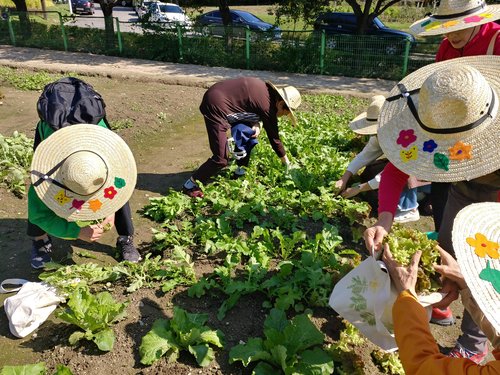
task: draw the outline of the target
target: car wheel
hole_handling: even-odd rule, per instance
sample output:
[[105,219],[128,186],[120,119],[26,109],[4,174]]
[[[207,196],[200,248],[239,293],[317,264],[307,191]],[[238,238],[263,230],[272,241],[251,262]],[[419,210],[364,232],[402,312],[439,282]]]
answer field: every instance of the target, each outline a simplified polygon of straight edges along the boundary
[[208,26],[204,26],[201,28],[201,32],[203,36],[209,36],[211,34],[210,29]]
[[334,39],[330,39],[326,41],[326,47],[331,49],[335,49],[337,46],[337,41]]

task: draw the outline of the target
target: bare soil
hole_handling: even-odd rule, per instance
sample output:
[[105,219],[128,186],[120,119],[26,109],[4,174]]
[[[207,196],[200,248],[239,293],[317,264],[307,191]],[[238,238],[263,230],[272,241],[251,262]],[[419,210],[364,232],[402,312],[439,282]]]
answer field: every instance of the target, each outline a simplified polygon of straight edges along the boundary
[[[208,368],[199,368],[191,355],[181,355],[177,364],[162,360],[148,368],[140,364],[138,350],[142,338],[157,318],[171,316],[173,303],[191,312],[209,313],[209,326],[223,330],[226,336],[226,347],[230,348],[248,337],[261,336],[266,312],[261,308],[262,298],[258,294],[242,299],[228,314],[222,323],[216,318],[217,310],[222,301],[215,298],[190,299],[184,288],[178,288],[166,295],[155,289],[142,289],[127,297],[118,285],[113,293],[118,300],[129,299],[128,318],[115,326],[116,341],[114,351],[107,353],[100,352],[91,344],[72,347],[66,342],[72,330],[68,325],[53,317],[48,320],[33,334],[23,339],[17,339],[9,332],[8,321],[4,312],[0,313],[0,366],[45,362],[51,374],[58,364],[64,364],[77,374],[249,374],[251,370],[228,363],[228,350],[218,352],[216,359]],[[179,189],[192,170],[209,156],[207,137],[198,107],[205,89],[201,88],[150,82],[146,83],[122,78],[87,77],[87,81],[106,99],[109,121],[132,120],[132,126],[117,131],[133,149],[138,165],[138,183],[131,202],[136,230],[135,242],[143,253],[151,242],[151,229],[156,224],[140,215],[139,210],[147,204],[149,198],[165,194],[169,188]],[[20,199],[4,189],[0,189],[0,255],[0,278],[23,278],[36,281],[38,272],[31,270],[29,263],[31,242],[25,234],[27,218],[27,198]],[[36,105],[39,93],[22,91],[0,84],[0,90],[5,96],[0,107],[0,133],[9,137],[15,129],[32,137],[37,120]],[[90,244],[79,241],[55,240],[54,260],[61,260],[69,255],[70,261],[79,262],[85,261],[74,254],[78,250],[88,250],[98,258],[94,261],[104,264],[112,264],[116,262],[113,256],[116,233],[112,230],[101,243]],[[327,336],[328,343],[339,337],[340,319],[329,309],[317,309],[313,317],[314,322]],[[446,329],[432,327],[440,345],[449,346],[453,344],[459,333],[458,325]],[[368,343],[362,350],[366,374],[380,373],[370,360],[369,353],[375,348]],[[212,271],[217,259],[199,258],[195,262],[198,275]],[[433,224],[427,217],[413,225],[422,230],[431,230]],[[460,321],[461,307],[457,302],[452,308]],[[1,303],[7,295],[0,295]]]

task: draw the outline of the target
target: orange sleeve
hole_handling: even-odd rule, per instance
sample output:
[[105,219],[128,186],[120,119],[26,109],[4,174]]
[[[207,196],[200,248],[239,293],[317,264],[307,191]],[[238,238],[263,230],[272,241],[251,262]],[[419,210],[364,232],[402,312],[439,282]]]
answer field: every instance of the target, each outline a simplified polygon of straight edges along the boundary
[[437,345],[430,331],[426,312],[411,293],[404,291],[398,297],[393,307],[393,313],[394,329],[396,341],[399,348],[399,353],[406,375],[473,375],[477,374],[484,375],[500,375],[500,354],[497,350],[493,353],[497,359],[488,363],[483,366],[477,365],[470,360],[466,359],[448,357],[440,353]]

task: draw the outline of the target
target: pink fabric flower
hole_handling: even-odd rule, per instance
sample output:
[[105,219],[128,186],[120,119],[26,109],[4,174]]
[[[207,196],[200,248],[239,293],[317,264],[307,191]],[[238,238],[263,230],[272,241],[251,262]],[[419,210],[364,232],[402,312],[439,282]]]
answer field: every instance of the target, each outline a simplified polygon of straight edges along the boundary
[[473,23],[482,21],[484,17],[478,16],[479,15],[475,15],[473,16],[464,18],[464,22],[467,23]]
[[411,144],[417,140],[417,138],[415,134],[413,129],[410,129],[406,130],[401,130],[399,134],[399,136],[396,143],[406,148],[407,147]]

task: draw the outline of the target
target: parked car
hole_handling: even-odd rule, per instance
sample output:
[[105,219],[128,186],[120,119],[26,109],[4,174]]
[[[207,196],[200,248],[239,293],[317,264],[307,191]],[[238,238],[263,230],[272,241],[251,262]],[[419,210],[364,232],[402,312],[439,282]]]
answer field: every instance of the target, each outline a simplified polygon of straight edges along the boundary
[[[281,28],[263,21],[253,14],[245,11],[237,10],[230,10],[230,13],[232,21],[232,25],[237,26],[234,30],[237,37],[245,37],[245,30],[242,26],[248,26],[251,31],[264,32],[270,32],[272,39],[281,39]],[[202,26],[202,32],[206,35],[216,35],[220,36],[224,35],[224,30],[222,16],[220,10],[214,10],[201,15],[197,21],[198,25]]]
[[94,1],[92,0],[71,0],[72,9],[73,13],[78,14],[91,14],[91,15],[95,13],[94,5]]
[[[338,34],[357,34],[358,25],[357,22],[357,17],[354,13],[336,12],[327,12],[321,14],[315,21],[314,26],[314,30],[318,32],[324,30],[327,36]],[[416,43],[415,37],[409,33],[399,30],[389,28],[376,16],[365,30],[365,35],[385,37],[389,38],[395,43],[389,43],[384,46],[385,54],[397,54],[401,52],[405,45],[404,41],[409,40],[412,46]],[[335,48],[335,42],[331,39],[326,43],[329,48]]]
[[155,2],[151,2],[148,9],[149,19],[152,22],[157,22],[166,23],[166,27],[174,27],[178,24],[185,27],[191,27],[192,22],[181,7],[176,4],[170,3],[165,3],[157,1]]
[[139,19],[140,19],[148,12],[150,4],[155,0],[145,0],[141,2],[140,2],[136,5],[135,10],[137,14]]

